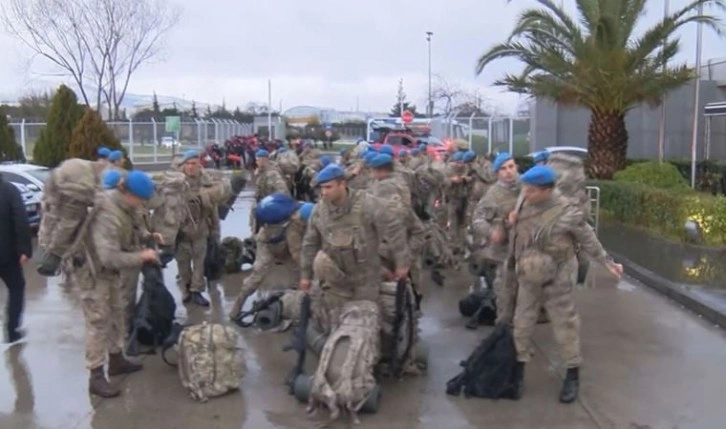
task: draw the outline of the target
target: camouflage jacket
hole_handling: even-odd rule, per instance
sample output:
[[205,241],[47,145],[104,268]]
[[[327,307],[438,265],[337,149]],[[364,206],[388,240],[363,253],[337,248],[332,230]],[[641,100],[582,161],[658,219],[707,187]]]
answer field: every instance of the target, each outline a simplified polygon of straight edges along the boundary
[[255,196],[255,201],[258,202],[267,196],[276,193],[280,193],[289,194],[290,192],[286,180],[282,174],[274,165],[268,164],[268,165],[259,169],[257,174]]
[[306,225],[296,213],[289,221],[278,225],[271,225],[267,224],[262,226],[256,237],[257,249],[257,260],[269,257],[273,261],[279,261],[290,258],[299,266],[303,238],[305,231]]
[[586,186],[586,176],[582,159],[576,156],[560,153],[556,153],[551,155],[546,164],[553,169],[557,175],[556,187],[564,198],[568,199],[569,202],[578,206],[586,219],[590,216],[590,200]]
[[496,181],[496,177],[491,170],[491,163],[487,160],[483,160],[477,159],[475,162],[469,165],[469,171],[468,176],[470,177],[471,187],[471,192],[470,196],[472,200],[479,201],[486,194],[489,189]]
[[[459,200],[468,199],[470,194],[470,183],[471,183],[467,174],[467,167],[453,163],[447,164],[446,172],[447,182],[446,193],[448,201],[453,203]],[[457,183],[454,179],[460,180]]]
[[350,189],[361,190],[367,189],[371,181],[370,171],[363,160],[358,160],[345,170],[346,178],[348,182],[348,186]]
[[530,258],[537,258],[537,254],[549,256],[554,264],[560,264],[575,256],[576,245],[580,247],[584,252],[594,260],[603,263],[607,262],[607,253],[600,243],[593,229],[586,223],[581,209],[561,196],[558,191],[554,191],[552,195],[548,200],[536,205],[524,203],[512,232],[512,250],[518,264],[524,259]]
[[114,190],[97,194],[95,215],[90,221],[86,244],[87,254],[90,258],[91,267],[98,276],[117,276],[124,270],[140,267],[142,263],[139,257],[139,253],[143,248],[143,235],[137,209],[127,204],[119,192]]
[[299,157],[301,162],[305,165],[309,165],[313,164],[320,159],[321,155],[321,151],[319,149],[311,147],[307,147],[301,152]]
[[214,227],[214,221],[218,204],[222,202],[227,195],[225,184],[202,171],[199,176],[195,177],[186,176],[186,180],[188,187],[186,198],[186,214],[182,217],[180,231],[184,236],[190,239],[206,238],[210,234],[210,230]]
[[510,184],[498,182],[489,189],[486,194],[477,204],[472,217],[472,227],[475,243],[485,249],[485,257],[494,261],[503,262],[507,255],[507,243],[499,244],[490,242],[490,236],[494,228],[499,229],[503,234],[504,238],[508,237],[509,231],[508,216],[515,208],[521,188],[518,182]]
[[[389,207],[396,212],[396,216],[403,220],[404,225],[406,228],[409,247],[413,256],[419,253],[423,247],[425,240],[426,233],[420,220],[415,214],[411,205],[411,197],[407,187],[399,176],[394,175],[380,180],[372,181],[368,191],[371,195],[390,202]],[[387,255],[390,253],[390,249],[381,247],[382,255],[387,259],[391,259]],[[394,246],[398,243],[389,243]]]
[[391,257],[396,268],[410,267],[411,257],[407,240],[406,228],[394,209],[390,208],[388,203],[363,191],[349,190],[347,198],[341,205],[337,206],[323,200],[316,205],[311,215],[303,241],[301,260],[301,278],[312,280],[313,276],[313,263],[318,251],[323,251],[337,266],[339,270],[347,276],[351,288],[364,286],[378,289],[381,275],[378,247],[395,243]]

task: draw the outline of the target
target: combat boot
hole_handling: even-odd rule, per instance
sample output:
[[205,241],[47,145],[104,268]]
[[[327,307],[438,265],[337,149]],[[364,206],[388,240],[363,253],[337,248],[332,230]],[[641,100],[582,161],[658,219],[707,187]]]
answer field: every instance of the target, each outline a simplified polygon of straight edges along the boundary
[[103,367],[98,367],[90,371],[89,386],[89,393],[105,398],[112,398],[120,395],[120,389],[111,385],[106,378],[103,371]]
[[575,367],[576,368],[568,368],[566,375],[560,394],[560,402],[565,404],[571,403],[575,401],[578,395],[579,385],[579,368]]
[[522,397],[524,384],[524,376],[525,362],[517,362],[514,369],[513,378],[513,384],[512,399],[518,400]]
[[109,376],[113,376],[132,373],[142,370],[143,365],[134,363],[125,359],[122,353],[109,354],[109,361],[108,372]]
[[210,302],[205,298],[201,292],[190,292],[190,300],[195,304],[200,306],[207,307],[210,305]]
[[238,318],[240,314],[243,307],[245,301],[244,297],[240,296],[237,296],[234,301],[232,305],[228,315],[229,317],[232,321],[236,321]]

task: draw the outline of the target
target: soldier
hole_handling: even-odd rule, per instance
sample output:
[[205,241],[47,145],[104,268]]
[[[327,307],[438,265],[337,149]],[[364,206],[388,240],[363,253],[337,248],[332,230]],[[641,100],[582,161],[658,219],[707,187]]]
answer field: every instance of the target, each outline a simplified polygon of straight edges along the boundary
[[[251,274],[244,279],[241,291],[235,299],[230,310],[229,316],[232,320],[236,320],[248,297],[258,290],[265,278],[275,266],[276,262],[293,261],[296,267],[300,267],[300,252],[307,222],[313,209],[314,203],[299,203],[289,196],[284,194],[272,194],[262,200],[255,210],[257,221],[262,226],[256,237],[257,251]],[[269,223],[272,219],[273,223]]]
[[447,167],[448,184],[446,194],[448,217],[449,236],[454,254],[462,254],[465,246],[467,225],[466,220],[468,210],[467,208],[469,196],[469,185],[466,179],[466,167],[463,161],[463,152],[457,151],[452,156],[452,161]]
[[108,163],[108,158],[111,152],[107,147],[100,147],[97,151],[98,161],[104,163]]
[[579,318],[574,305],[573,292],[577,270],[575,248],[578,244],[592,259],[600,262],[618,279],[622,274],[622,266],[613,262],[608,256],[593,231],[585,222],[580,209],[561,196],[555,188],[556,173],[548,166],[535,166],[522,175],[524,202],[511,233],[512,244],[509,264],[513,264],[516,275],[517,289],[513,325],[517,360],[515,384],[517,399],[521,396],[523,387],[524,365],[530,360],[534,350],[532,336],[542,303],[547,310],[567,373],[560,394],[560,402],[571,403],[577,398],[579,386],[579,368],[582,362],[579,335]]
[[540,151],[535,153],[533,157],[533,162],[534,160],[535,165],[546,165],[548,160],[550,156],[550,152],[545,149],[545,150]]
[[186,203],[187,212],[182,221],[177,239],[176,258],[184,294],[183,303],[191,302],[204,307],[209,306],[209,302],[202,294],[205,288],[204,269],[204,264],[207,248],[217,206],[212,200],[212,195],[222,193],[218,188],[221,184],[212,185],[208,176],[203,175],[198,151],[188,150],[183,154],[180,167],[186,178],[189,189],[186,198]]
[[475,245],[478,249],[472,257],[480,268],[492,262],[495,266],[495,277],[492,285],[495,292],[497,305],[497,322],[505,320],[511,320],[510,301],[510,296],[513,291],[505,289],[506,285],[505,281],[507,250],[509,232],[512,225],[509,224],[509,214],[514,211],[521,189],[518,180],[517,164],[508,153],[499,153],[493,164],[492,169],[497,176],[497,181],[477,204],[473,214],[472,227]]
[[146,262],[158,262],[157,252],[149,249],[143,250],[136,229],[136,219],[132,213],[153,196],[154,184],[144,172],[132,171],[128,175],[123,185],[116,190],[98,194],[96,202],[96,214],[90,222],[86,241],[85,258],[76,258],[75,275],[80,290],[82,307],[86,321],[86,364],[90,372],[89,392],[104,397],[114,397],[120,395],[120,390],[109,383],[104,374],[103,368],[108,355],[108,372],[110,376],[125,374],[141,370],[142,366],[126,360],[122,353],[124,338],[125,324],[119,287],[122,273],[126,270],[139,268]]
[[356,160],[356,162],[346,169],[345,173],[346,175],[346,180],[350,189],[361,190],[366,190],[370,182],[370,177],[368,164],[378,153],[370,149],[363,155],[361,159]]
[[123,168],[124,162],[125,161],[123,153],[121,150],[117,150],[110,152],[110,153],[108,157],[108,161],[111,166],[118,168]]
[[337,323],[339,310],[346,301],[363,299],[378,302],[380,283],[382,271],[378,250],[379,246],[390,246],[395,279],[407,279],[411,260],[405,228],[401,220],[386,202],[365,192],[348,189],[344,170],[336,164],[330,164],[317,175],[316,179],[321,189],[322,200],[314,208],[304,237],[301,258],[301,271],[300,290],[309,291],[314,274],[320,282],[321,292],[319,311],[316,316],[322,332],[330,333]]
[[[258,166],[256,174],[255,204],[259,203],[263,198],[274,193],[279,193],[290,194],[290,191],[283,175],[273,164],[269,163],[269,152],[260,148],[255,154]],[[255,222],[253,212],[250,215],[250,225],[252,230],[257,233],[259,229]]]
[[421,149],[417,147],[410,151],[410,156],[408,160],[407,165],[411,170],[415,171],[425,162],[425,157],[421,155]]

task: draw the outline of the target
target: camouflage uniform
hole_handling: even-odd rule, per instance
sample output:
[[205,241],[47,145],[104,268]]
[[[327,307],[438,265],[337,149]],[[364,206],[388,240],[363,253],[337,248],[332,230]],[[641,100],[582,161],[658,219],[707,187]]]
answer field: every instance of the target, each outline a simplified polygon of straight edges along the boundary
[[[339,207],[325,201],[319,202],[313,210],[303,241],[301,260],[301,275],[303,279],[312,280],[314,274],[320,281],[321,290],[321,309],[316,316],[320,324],[321,331],[329,333],[337,322],[340,309],[346,301],[363,299],[377,302],[379,293],[381,274],[381,263],[378,251],[379,246],[391,245],[391,258],[396,268],[410,267],[411,257],[407,241],[405,227],[395,211],[388,207],[387,203],[365,192],[350,190],[346,200]],[[393,243],[399,243],[394,248]]]
[[[255,205],[261,201],[265,197],[274,193],[282,193],[290,196],[290,190],[284,177],[279,169],[273,163],[268,163],[267,165],[259,167],[257,174],[255,185]],[[257,228],[254,215],[254,206],[250,213],[250,226],[253,232],[257,232]]]
[[106,383],[102,367],[110,355],[109,374],[114,375],[131,371],[123,369],[129,367],[141,369],[124,360],[122,354],[125,333],[127,329],[124,313],[124,299],[119,285],[124,277],[129,273],[140,269],[142,264],[139,253],[142,248],[139,231],[141,227],[134,208],[128,206],[118,191],[98,193],[95,214],[89,223],[89,233],[85,240],[85,250],[80,258],[76,257],[76,271],[74,277],[80,289],[81,302],[86,322],[86,366],[91,372],[91,390],[98,383]]
[[578,157],[561,153],[554,153],[548,158],[547,165],[555,171],[557,175],[556,187],[564,198],[571,204],[577,205],[584,215],[587,221],[590,217],[591,205],[586,185],[586,178],[583,161]]
[[[371,183],[370,171],[364,160],[360,159],[354,162],[350,167],[346,168],[346,178],[349,189],[360,190],[364,190],[368,188],[370,181]],[[356,175],[355,171],[359,171]]]
[[293,261],[296,267],[300,267],[300,258],[303,236],[305,232],[306,224],[300,217],[296,212],[288,222],[278,225],[263,225],[256,236],[257,251],[255,261],[252,268],[252,272],[244,279],[240,293],[236,297],[229,314],[231,318],[235,318],[241,310],[247,298],[261,287],[265,278],[274,268],[276,262]]
[[471,185],[468,219],[469,225],[473,220],[473,214],[478,203],[487,193],[490,188],[496,181],[496,176],[494,176],[491,170],[491,162],[480,157],[473,162],[469,166],[470,187]]
[[[508,183],[498,181],[477,204],[473,214],[472,229],[475,245],[478,249],[472,256],[477,262],[483,264],[490,261],[496,264],[496,273],[493,286],[496,295],[498,312],[496,321],[511,320],[511,295],[513,291],[507,289],[505,281],[508,246],[507,238],[509,237],[510,226],[508,220],[509,213],[514,210],[518,200],[521,188],[518,182]],[[491,234],[494,229],[499,230],[506,242],[499,244],[490,241]]]
[[577,272],[577,260],[575,256],[575,246],[579,244],[588,255],[604,264],[608,263],[607,254],[591,228],[585,223],[582,211],[576,206],[572,205],[555,190],[549,200],[536,205],[524,204],[513,231],[513,260],[515,264],[516,280],[518,284],[514,317],[514,338],[519,362],[528,362],[535,351],[531,339],[543,303],[552,322],[555,339],[559,347],[566,368],[578,368],[582,361],[579,336],[579,321],[572,294]]
[[[464,249],[466,241],[467,217],[469,201],[469,184],[463,179],[466,175],[466,166],[457,165],[452,163],[448,167],[447,176],[449,181],[446,193],[447,205],[447,212],[449,235],[454,253],[462,253]],[[454,183],[450,180],[455,177],[459,177],[463,180],[458,183]]]
[[176,258],[181,282],[187,293],[204,291],[205,287],[204,276],[204,265],[207,249],[207,240],[212,232],[212,224],[217,205],[223,192],[223,185],[215,182],[203,172],[199,176],[186,178],[189,188],[186,197],[186,215],[182,221],[177,241]]

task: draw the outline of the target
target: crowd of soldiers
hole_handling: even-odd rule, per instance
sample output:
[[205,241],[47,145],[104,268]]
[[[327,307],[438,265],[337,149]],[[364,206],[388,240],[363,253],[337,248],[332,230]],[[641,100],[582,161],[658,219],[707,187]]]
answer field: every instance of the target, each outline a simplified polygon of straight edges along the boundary
[[[463,141],[444,159],[434,159],[424,146],[394,153],[393,147],[384,144],[376,151],[363,142],[341,154],[339,163],[310,146],[297,151],[259,149],[256,153],[255,205],[250,222],[256,235],[257,255],[251,274],[246,277],[229,313],[231,320],[238,318],[246,300],[263,285],[265,277],[281,259],[292,261],[299,269],[299,290],[316,293],[315,319],[325,333],[334,331],[344,304],[353,301],[379,302],[380,284],[385,281],[408,281],[413,287],[419,305],[422,294],[422,255],[433,240],[432,231],[445,231],[456,261],[476,258],[496,265],[495,287],[499,321],[512,321],[518,363],[517,370],[518,390],[521,394],[525,365],[533,354],[532,333],[542,308],[546,310],[568,371],[560,395],[561,402],[573,402],[578,393],[580,364],[579,322],[572,296],[577,270],[577,254],[582,252],[620,277],[623,268],[610,260],[587,222],[588,210],[579,192],[566,196],[558,187],[558,180],[568,173],[553,168],[547,153],[538,154],[538,164],[520,176],[511,154],[501,153],[491,160],[473,153]],[[73,172],[53,173],[46,186],[45,209],[60,203],[57,187],[87,183],[93,187],[90,213],[83,206],[84,231],[69,250],[55,251],[51,242],[64,232],[62,219],[48,220],[39,232],[39,244],[49,256],[63,254],[62,271],[81,292],[86,325],[86,363],[90,373],[89,392],[106,398],[121,394],[105,377],[104,368],[108,358],[108,376],[137,372],[143,367],[123,356],[123,350],[135,302],[141,265],[159,261],[159,252],[147,245],[151,240],[163,248],[174,248],[184,303],[209,307],[205,293],[204,262],[210,239],[219,241],[220,221],[217,206],[230,197],[229,179],[202,168],[198,151],[186,151],[157,184],[145,172],[121,170],[122,156],[102,148],[97,162],[80,161]],[[307,177],[316,191],[304,196],[296,192],[301,177]],[[283,168],[286,163],[297,168]]]
[[[307,291],[317,287],[325,332],[333,330],[343,303],[355,300],[378,301],[379,287],[382,281],[410,279],[420,300],[423,247],[431,244],[433,231],[439,226],[446,231],[456,262],[468,259],[480,266],[493,265],[496,273],[493,283],[498,308],[497,322],[512,322],[518,362],[515,373],[517,397],[521,396],[525,365],[533,354],[532,336],[535,325],[543,313],[549,318],[567,370],[559,398],[564,404],[576,400],[579,386],[579,368],[582,362],[579,337],[579,321],[572,295],[578,272],[578,259],[585,258],[600,263],[618,278],[623,269],[609,258],[588,222],[590,201],[585,186],[582,162],[576,158],[544,151],[536,154],[534,167],[520,175],[514,159],[509,153],[500,153],[492,161],[471,151],[466,142],[459,142],[446,159],[434,159],[424,145],[394,153],[394,147],[384,144],[377,151],[365,143],[341,152],[340,164],[311,151],[301,163],[313,174],[320,200],[309,213],[296,215],[285,241],[269,242],[279,231],[260,230],[257,243],[258,249],[267,249],[255,265],[230,313],[232,319],[238,316],[244,301],[259,287],[272,259],[290,259],[300,266],[300,290]],[[276,160],[283,155],[284,149],[276,152],[258,151],[256,155],[260,161],[255,198],[258,204],[265,202],[265,197],[287,195],[294,191],[294,179],[277,168]]]

